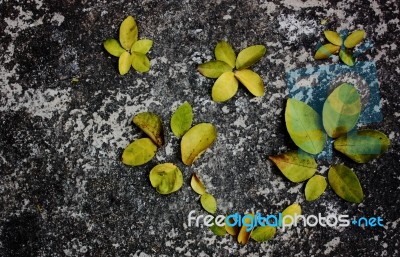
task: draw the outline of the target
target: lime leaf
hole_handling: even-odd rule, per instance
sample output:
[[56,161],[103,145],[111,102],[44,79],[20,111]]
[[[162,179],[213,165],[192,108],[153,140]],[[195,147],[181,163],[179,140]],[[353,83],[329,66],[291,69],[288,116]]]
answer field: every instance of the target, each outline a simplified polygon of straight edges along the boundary
[[[282,224],[284,225],[289,224],[289,221],[295,220],[295,215],[299,216],[300,214],[301,216],[301,207],[299,204],[295,203],[287,207],[282,213]],[[293,219],[284,218],[287,216],[291,216],[292,218]],[[298,216],[297,219],[299,218]]]
[[125,50],[121,47],[119,43],[116,39],[110,38],[111,39],[106,39],[103,43],[103,45],[107,52],[114,56],[119,57]]
[[327,138],[327,134],[323,131],[321,119],[317,112],[305,103],[295,99],[289,98],[287,102],[285,113],[285,120],[287,129],[290,136],[296,145],[306,152],[313,154],[317,154],[322,151],[325,145]]
[[150,161],[154,156],[157,150],[157,146],[148,138],[141,138],[143,139],[138,139],[129,144],[123,152],[122,157],[122,162],[127,165],[133,166],[137,166],[142,165]]
[[198,159],[202,153],[206,151],[208,147],[210,147],[214,142],[216,140],[217,134],[216,128],[212,124],[208,123],[201,123],[196,125],[189,130],[182,138],[181,143],[181,155],[183,163],[187,165],[191,165],[194,161]]
[[206,191],[205,187],[198,177],[197,177],[196,173],[193,173],[192,175],[191,182],[191,186],[194,191],[200,195],[202,195],[206,193]]
[[327,186],[327,184],[326,180],[323,176],[319,175],[314,175],[307,183],[305,189],[305,196],[307,201],[312,201],[318,199],[324,192]]
[[318,60],[321,59],[325,59],[332,55],[333,54],[338,52],[340,48],[341,47],[333,44],[328,43],[328,44],[323,45],[319,48],[315,54],[314,59]]
[[251,233],[251,235],[250,235],[252,239],[258,242],[264,242],[269,240],[274,236],[276,232],[276,228],[275,227],[267,226],[262,226],[255,228]]
[[365,35],[365,31],[363,30],[357,30],[353,32],[345,39],[344,44],[344,46],[347,48],[352,48],[354,47],[362,41]]
[[343,136],[337,139],[334,143],[334,148],[347,156],[356,162],[361,163],[365,163],[378,157],[387,151],[390,144],[390,140],[386,135],[379,131],[375,130],[362,130],[355,133],[351,133]]
[[254,223],[253,218],[254,220],[254,214],[247,214],[242,218],[244,218],[242,226],[241,227],[237,238],[238,242],[238,243],[243,245],[247,243],[250,237],[252,230],[248,231],[248,226],[243,225],[244,224],[252,224]]
[[177,166],[171,163],[166,163],[162,164],[157,164],[150,172],[149,177],[151,184],[160,194],[169,194],[174,192],[178,190],[182,187],[183,183],[183,177],[182,173]]
[[262,78],[256,73],[252,71],[247,69],[242,69],[244,70],[239,70],[235,72],[235,77],[255,96],[263,96],[264,94],[264,84]]
[[[227,233],[234,236],[238,234],[239,232],[239,227],[237,225],[233,226],[229,226],[226,221],[225,223],[225,229]],[[229,222],[230,224],[234,224],[234,222],[235,222],[233,218],[229,218]]]
[[317,164],[314,158],[310,155],[304,152],[293,151],[283,154],[275,156],[269,156],[269,159],[273,161],[277,166],[286,178],[293,182],[301,182],[307,180],[315,174],[317,168]]
[[327,134],[332,138],[336,138],[347,133],[354,128],[358,120],[361,110],[361,100],[356,88],[351,84],[347,83],[343,83],[334,90],[328,97],[325,101],[323,108],[322,114],[323,120],[323,125]]
[[177,110],[172,114],[170,125],[171,125],[171,129],[175,136],[179,138],[183,136],[190,128],[192,124],[193,117],[192,108],[191,106],[187,101],[177,108]]
[[226,63],[233,68],[235,67],[236,55],[232,47],[228,42],[224,41],[219,41],[215,48],[215,56],[217,60],[222,61]]
[[148,39],[141,39],[143,40],[139,40],[134,43],[131,48],[131,52],[135,52],[143,54],[147,54],[148,52],[151,48],[153,44],[153,41]]
[[228,71],[232,71],[232,67],[231,67],[226,63],[222,61],[220,61],[216,60],[218,61],[210,61],[199,65],[198,67],[198,71],[204,76],[210,78],[217,78],[225,72]]
[[214,214],[215,213],[217,208],[217,204],[216,200],[213,195],[206,193],[204,194],[202,194],[200,200],[202,207],[208,212],[212,214]]
[[125,75],[129,70],[131,66],[132,62],[132,58],[129,52],[124,51],[119,57],[119,61],[118,64],[120,75]]
[[146,55],[141,53],[136,52],[132,52],[132,67],[137,71],[142,73],[147,72],[149,71],[150,67],[150,62]]
[[327,30],[323,32],[328,41],[333,44],[339,46],[341,46],[343,42],[342,38],[340,36],[337,32],[329,30]]
[[349,66],[354,66],[355,62],[354,58],[353,57],[350,52],[342,50],[340,50],[339,55],[340,58],[343,62],[344,63]]
[[236,93],[238,89],[238,82],[236,78],[235,79],[235,74],[231,71],[227,71],[222,74],[215,82],[212,89],[212,97],[213,101],[218,102],[223,102],[228,100],[232,98]]
[[328,175],[328,180],[330,185],[336,194],[343,199],[350,202],[357,203],[361,203],[364,197],[362,189],[359,181],[356,175],[352,170],[347,167],[343,165],[332,166],[329,170]]
[[136,22],[132,16],[128,16],[121,24],[120,27],[119,36],[119,40],[121,44],[121,46],[127,50],[130,50],[132,45],[137,41],[138,35],[138,28]]
[[163,129],[162,122],[161,118],[157,115],[153,113],[149,112],[144,112],[137,114],[133,119],[134,124],[135,124],[145,132],[153,141],[155,143],[160,147],[163,143]]
[[226,235],[226,231],[224,226],[219,226],[214,223],[210,228],[210,229],[213,233],[215,235],[220,236],[224,236]]
[[238,70],[247,68],[259,61],[265,54],[266,50],[265,46],[261,45],[253,45],[255,46],[251,46],[244,49],[240,52],[239,53],[236,60],[236,69],[239,69]]

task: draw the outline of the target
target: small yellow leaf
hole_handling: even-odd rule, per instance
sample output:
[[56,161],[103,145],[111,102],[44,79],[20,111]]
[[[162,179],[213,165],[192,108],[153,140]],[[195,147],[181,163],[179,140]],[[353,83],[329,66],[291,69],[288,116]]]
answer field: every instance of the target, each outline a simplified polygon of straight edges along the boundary
[[116,39],[110,38],[111,39],[106,39],[103,43],[104,48],[108,51],[107,52],[114,56],[119,57],[125,50],[121,47],[119,43]]
[[298,216],[301,215],[301,207],[299,204],[295,203],[287,207],[282,213],[282,225],[286,225],[290,223],[291,222],[295,222],[295,217],[296,218],[298,219]]
[[319,198],[324,192],[327,186],[327,184],[326,180],[323,176],[319,175],[315,175],[310,179],[308,181],[305,188],[305,196],[307,201],[313,201]]
[[143,73],[149,71],[150,67],[150,62],[146,55],[138,52],[132,52],[132,67],[137,71]]
[[153,41],[148,39],[141,39],[143,40],[139,40],[134,43],[131,48],[131,52],[135,52],[143,54],[147,54],[148,52],[151,48],[153,44]]
[[355,62],[354,58],[353,57],[349,52],[342,50],[340,50],[339,55],[340,58],[343,62],[344,63],[349,66],[354,66]]
[[120,75],[124,75],[128,72],[130,68],[132,63],[132,59],[130,54],[128,54],[130,53],[125,51],[120,55],[118,64]]
[[239,53],[236,60],[236,67],[238,70],[243,69],[245,69],[249,67],[260,60],[265,54],[266,50],[265,46],[261,45],[254,45],[244,49],[240,52]]
[[206,193],[204,194],[202,194],[200,200],[202,207],[208,212],[212,214],[213,214],[216,212],[217,208],[217,204],[216,200],[213,195]]
[[206,193],[206,190],[203,184],[197,176],[196,173],[193,173],[192,175],[191,182],[191,186],[194,191],[200,195],[202,195]]
[[318,60],[321,59],[325,59],[332,55],[333,54],[338,52],[340,48],[341,47],[333,44],[328,43],[320,47],[317,51],[314,57],[314,58]]
[[210,78],[217,78],[225,72],[228,71],[232,71],[233,68],[226,63],[222,61],[217,61],[219,60],[215,61],[210,61],[199,65],[198,67],[198,71],[204,76]]
[[218,102],[223,102],[228,100],[232,98],[236,93],[238,89],[238,82],[236,78],[235,79],[235,74],[231,71],[227,71],[222,74],[215,82],[212,89],[212,97],[213,101]]
[[[237,239],[239,244],[241,244],[243,245],[247,243],[250,237],[252,230],[248,231],[249,229],[247,228],[252,227],[253,227],[254,215],[255,214],[246,214],[244,217],[244,221],[241,228],[240,229]],[[251,226],[247,226],[243,224],[248,224]]]
[[342,38],[340,36],[337,32],[329,30],[327,30],[323,32],[328,41],[333,44],[339,46],[341,46],[343,42]]
[[177,166],[171,163],[165,163],[163,164],[158,164],[150,171],[149,178],[152,185],[160,194],[169,194],[174,192],[178,190],[182,187],[183,183],[183,177],[182,173]]
[[130,50],[132,45],[137,41],[138,35],[138,28],[136,22],[132,16],[128,16],[121,24],[120,28],[119,37],[120,42],[122,47],[126,49],[126,50]]
[[224,41],[220,41],[215,48],[215,55],[216,59],[224,62],[231,66],[233,68],[235,67],[236,55],[232,47],[228,42]]
[[[237,225],[233,226],[229,226],[227,222],[225,222],[225,229],[228,233],[229,234],[234,236],[238,234],[239,233],[239,229],[240,229]],[[235,220],[234,222],[233,218],[231,218],[228,220],[230,224],[234,224]]]
[[354,47],[362,41],[365,35],[365,31],[363,30],[357,30],[353,32],[345,39],[344,44],[346,48],[352,48]]
[[264,94],[264,84],[262,78],[256,73],[252,71],[247,69],[242,69],[244,70],[239,70],[235,72],[235,77],[255,96],[263,96]]
[[190,128],[192,124],[193,116],[192,107],[187,101],[177,108],[177,109],[172,115],[170,123],[171,129],[175,136],[179,138],[183,136]]
[[157,115],[153,113],[149,112],[144,112],[137,114],[133,119],[134,124],[135,124],[145,132],[153,141],[155,143],[160,147],[163,143],[163,129],[162,122],[161,118]]
[[133,166],[137,166],[142,165],[150,161],[154,156],[157,150],[157,146],[148,138],[141,138],[143,139],[138,139],[129,144],[123,152],[122,157],[122,162],[127,165]]

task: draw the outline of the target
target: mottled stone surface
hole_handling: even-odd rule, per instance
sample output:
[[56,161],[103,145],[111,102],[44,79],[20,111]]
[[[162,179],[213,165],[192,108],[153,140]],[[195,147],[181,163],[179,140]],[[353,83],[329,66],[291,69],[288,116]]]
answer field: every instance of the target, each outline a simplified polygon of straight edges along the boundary
[[[399,153],[399,61],[399,4],[397,0],[347,1],[308,0],[260,1],[78,1],[72,0],[50,1],[41,0],[23,1],[0,1],[1,16],[0,28],[0,256],[285,256],[399,256],[399,198],[400,194]],[[289,70],[330,64],[339,60],[314,61],[312,56],[325,28],[336,30],[364,28],[374,47],[358,57],[359,61],[376,61],[381,98],[382,122],[368,125],[386,133],[392,141],[389,152],[371,163],[358,165],[338,153],[333,153],[333,159],[319,161],[318,172],[326,176],[331,163],[344,163],[357,172],[365,193],[363,204],[351,204],[339,199],[330,188],[317,202],[306,202],[303,195],[304,185],[291,183],[267,160],[267,156],[295,148],[286,131],[283,116],[285,100],[288,96],[285,73]],[[345,228],[297,227],[285,232],[280,231],[272,241],[241,246],[231,237],[216,237],[207,228],[187,227],[187,215],[192,210],[203,213],[196,195],[189,186],[190,173],[197,171],[209,190],[218,200],[219,213],[260,211],[266,214],[278,212],[293,202],[300,202],[305,214],[346,214],[352,216],[380,216],[384,218],[385,227],[349,227]],[[268,49],[267,55],[252,68],[264,78],[267,90],[263,98],[253,98],[242,86],[234,98],[225,104],[216,104],[210,100],[212,81],[195,72],[197,65],[213,58],[213,48],[220,39],[226,39],[238,50],[252,44],[265,44]],[[126,15],[134,15],[139,25],[141,38],[152,38],[155,43],[150,55],[152,68],[148,74],[138,74],[132,70],[125,76],[118,76],[116,59],[105,52],[101,42],[108,37],[115,37],[120,23]],[[179,142],[169,130],[169,119],[174,109],[186,100],[193,105],[195,123],[207,121],[215,124],[219,130],[218,141],[191,167],[185,167],[180,160]],[[167,144],[158,151],[155,159],[146,165],[134,168],[125,166],[120,162],[121,153],[129,142],[144,135],[131,123],[131,117],[141,111],[152,111],[163,117]],[[169,196],[161,196],[149,185],[148,172],[155,164],[173,161],[183,170],[185,183],[181,190]],[[79,78],[79,83],[71,83],[72,78]],[[326,26],[319,23],[324,19],[328,19]]]

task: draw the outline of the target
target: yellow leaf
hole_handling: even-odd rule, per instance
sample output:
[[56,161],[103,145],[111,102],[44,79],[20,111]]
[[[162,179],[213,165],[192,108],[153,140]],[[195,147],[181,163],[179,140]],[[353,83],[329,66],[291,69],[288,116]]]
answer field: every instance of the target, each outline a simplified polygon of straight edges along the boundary
[[343,42],[342,38],[340,36],[337,32],[329,30],[327,30],[323,32],[328,41],[333,44],[339,46],[341,46]]
[[162,122],[161,118],[157,115],[153,113],[149,112],[144,112],[137,114],[133,119],[134,124],[135,124],[145,132],[153,141],[155,143],[160,147],[163,143],[163,129]]
[[118,65],[120,74],[123,75],[124,75],[128,72],[130,68],[132,63],[132,59],[130,54],[128,54],[130,53],[125,51],[120,55]]
[[238,89],[238,82],[236,78],[234,73],[230,71],[227,71],[222,74],[215,82],[212,89],[212,97],[213,101],[218,102],[223,102],[228,100],[232,98],[236,93]]
[[152,185],[160,194],[169,194],[174,192],[178,190],[182,187],[183,183],[183,178],[182,173],[177,166],[171,163],[165,163],[163,164],[158,164],[150,171],[149,178]]
[[346,48],[352,48],[354,47],[362,41],[365,35],[365,31],[363,30],[357,30],[353,32],[345,39],[344,44]]
[[239,53],[236,60],[236,67],[238,70],[247,68],[257,62],[265,55],[266,51],[266,50],[265,46],[261,45],[253,45],[255,46],[251,46],[244,49],[240,52]]
[[137,71],[143,73],[149,71],[150,67],[150,62],[146,55],[138,52],[132,52],[132,67]]
[[262,78],[256,73],[252,71],[247,69],[242,69],[244,70],[239,70],[235,72],[235,77],[255,96],[263,96],[264,94],[264,84]]
[[236,55],[232,47],[228,42],[224,41],[220,41],[217,45],[215,49],[215,55],[216,59],[222,61],[226,63],[233,68],[235,67]]
[[197,176],[196,173],[193,173],[192,175],[191,182],[191,186],[194,191],[200,195],[202,195],[206,193],[206,190],[203,184]]
[[319,59],[325,59],[332,55],[333,54],[338,52],[340,48],[341,47],[333,44],[328,43],[320,47],[317,51],[314,57],[314,58],[318,60]]
[[228,71],[232,71],[232,67],[230,66],[226,63],[222,61],[217,61],[210,61],[199,65],[198,67],[198,71],[204,76],[210,78],[217,78],[225,72]]
[[208,212],[212,214],[213,214],[216,212],[217,208],[217,204],[216,200],[213,195],[206,193],[205,193],[201,195],[200,201],[203,208]]
[[148,138],[143,138],[134,141],[126,147],[127,148],[123,151],[122,158],[122,162],[127,165],[133,166],[137,166],[142,165],[148,162],[154,157],[155,153],[157,150],[157,146]]
[[112,38],[113,39],[109,38],[111,39],[106,39],[103,43],[104,48],[108,51],[107,52],[114,56],[119,57],[125,50],[122,48],[117,40]]
[[[237,238],[238,242],[238,243],[243,245],[247,243],[250,237],[252,230],[252,229],[248,229],[250,226],[245,226],[243,223],[241,227]],[[251,227],[252,228],[253,228],[254,214],[246,214],[244,217],[244,223],[247,224],[251,224]]]
[[128,16],[121,24],[119,34],[119,39],[122,47],[126,49],[126,50],[130,50],[132,45],[137,41],[138,35],[138,28],[136,22],[132,16]]
[[134,43],[131,48],[131,52],[135,52],[143,54],[147,54],[147,53],[151,48],[153,44],[153,41],[148,39],[141,39],[143,40],[139,40]]
[[344,63],[349,66],[354,66],[355,62],[354,58],[353,57],[350,52],[342,50],[340,50],[339,55],[340,58],[343,62]]

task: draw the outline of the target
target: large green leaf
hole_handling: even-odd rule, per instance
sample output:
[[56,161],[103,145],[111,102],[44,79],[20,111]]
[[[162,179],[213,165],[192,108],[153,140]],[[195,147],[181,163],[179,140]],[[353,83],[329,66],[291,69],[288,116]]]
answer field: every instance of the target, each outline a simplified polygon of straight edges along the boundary
[[200,123],[191,128],[182,138],[181,143],[181,155],[183,163],[187,165],[191,165],[195,160],[199,158],[201,154],[205,152],[215,141],[217,136],[217,131],[213,124],[207,123]]
[[357,203],[362,202],[364,195],[359,181],[356,175],[352,170],[347,167],[343,165],[332,166],[329,170],[328,175],[328,180],[330,185],[337,195],[343,199],[350,202]]
[[160,147],[163,143],[163,129],[162,122],[161,118],[157,115],[153,113],[149,112],[144,112],[137,114],[133,119],[134,124],[135,124],[145,132],[153,141],[155,143]]
[[107,52],[114,56],[118,57],[123,53],[126,51],[121,47],[119,43],[116,39],[110,38],[111,39],[106,39],[103,43],[104,48],[108,51]]
[[171,127],[172,131],[176,137],[180,138],[181,137],[189,130],[192,124],[193,117],[192,108],[191,106],[187,101],[177,108],[177,109],[173,114],[171,118]]
[[235,67],[236,55],[232,47],[228,42],[224,41],[219,41],[215,48],[215,56],[217,60],[222,61],[226,63],[233,68]]
[[274,156],[268,156],[277,166],[286,178],[293,182],[301,182],[307,180],[315,174],[317,168],[317,164],[314,158],[310,155],[304,152],[295,151],[291,151],[280,155]]
[[356,30],[349,35],[344,42],[345,47],[348,48],[352,48],[354,47],[362,41],[365,35],[365,31],[363,30]]
[[138,35],[138,28],[136,22],[132,16],[128,16],[121,24],[119,34],[119,38],[121,46],[127,50],[130,50],[132,45],[137,41]]
[[305,189],[305,196],[307,201],[312,201],[317,199],[324,193],[327,186],[327,184],[326,180],[323,176],[319,175],[314,175],[307,183]]
[[151,139],[147,138],[141,138],[143,139],[138,139],[129,144],[123,152],[122,157],[122,162],[127,165],[133,166],[137,166],[142,165],[150,161],[154,156],[157,150],[157,146],[153,143]]
[[360,115],[361,107],[360,95],[358,93],[356,89],[353,85],[347,83],[343,83],[338,87],[329,95],[324,104],[323,109],[323,125],[328,135],[333,138],[336,138],[347,133],[354,128]]
[[255,96],[260,97],[258,96],[263,96],[265,92],[264,85],[262,78],[256,73],[248,69],[243,69],[235,72],[235,76],[249,91],[251,93]]
[[363,130],[359,131],[345,135],[337,139],[334,143],[334,148],[347,156],[353,160],[359,163],[365,163],[376,158],[387,151],[390,144],[390,140],[386,135],[379,131],[375,130]]
[[149,178],[152,185],[160,194],[169,194],[174,192],[178,190],[182,187],[183,183],[183,177],[182,173],[178,167],[171,163],[165,163],[163,164],[158,164],[150,171]]
[[216,60],[212,61],[210,61],[199,65],[198,67],[198,71],[204,76],[210,78],[217,78],[223,74],[223,73],[228,71],[232,71],[232,67],[226,63],[222,61]]
[[218,102],[223,102],[228,100],[232,98],[236,93],[238,89],[238,81],[235,77],[235,74],[231,71],[227,71],[222,74],[215,82],[212,89],[212,97],[213,101]]
[[289,98],[287,102],[285,113],[285,120],[287,129],[290,136],[296,145],[306,152],[313,154],[317,154],[321,152],[325,145],[327,138],[327,134],[323,131],[321,119],[317,112],[305,103],[295,99]]
[[236,60],[236,67],[238,70],[247,68],[257,62],[265,55],[266,51],[266,50],[265,46],[261,45],[254,45],[244,49],[240,52],[239,53]]

